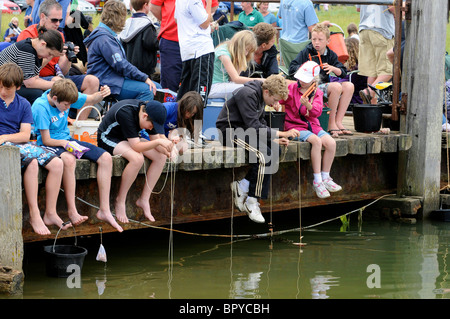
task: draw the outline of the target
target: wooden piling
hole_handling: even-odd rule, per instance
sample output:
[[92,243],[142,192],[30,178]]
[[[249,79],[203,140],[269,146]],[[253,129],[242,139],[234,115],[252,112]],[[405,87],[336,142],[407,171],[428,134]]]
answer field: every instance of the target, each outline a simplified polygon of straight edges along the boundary
[[444,62],[446,38],[447,12],[447,0],[426,0],[416,1],[412,0],[411,5],[411,21],[407,20],[406,36],[407,42],[405,47],[403,72],[402,77],[402,93],[408,93],[401,98],[406,100],[407,109],[401,120],[401,131],[412,137],[412,144],[410,149],[399,153],[398,195],[419,196],[423,198],[423,217],[428,217],[430,212],[438,208],[439,204],[441,145],[441,129],[444,77]]
[[20,289],[23,278],[22,272],[23,250],[22,223],[22,192],[20,162],[20,157],[18,148],[10,146],[0,146],[0,172],[2,172],[2,181],[0,184],[0,198],[2,198],[2,203],[0,206],[0,267],[1,271],[0,282],[0,293],[17,293]]

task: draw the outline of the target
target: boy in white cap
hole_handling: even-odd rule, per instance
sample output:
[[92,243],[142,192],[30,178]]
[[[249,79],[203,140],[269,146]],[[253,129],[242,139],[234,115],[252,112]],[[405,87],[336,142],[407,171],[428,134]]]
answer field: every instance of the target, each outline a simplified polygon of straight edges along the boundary
[[[319,198],[325,198],[330,196],[330,192],[335,192],[339,191],[343,188],[336,184],[330,176],[331,167],[334,159],[336,148],[336,143],[329,133],[325,132],[320,125],[318,117],[322,114],[323,104],[323,92],[315,86],[320,72],[320,66],[312,60],[302,64],[294,76],[298,80],[289,85],[289,94],[288,99],[279,102],[285,105],[285,130],[296,129],[300,132],[299,141],[308,141],[311,145],[311,160],[314,177],[313,186],[316,193]],[[322,146],[325,150],[322,158]]]

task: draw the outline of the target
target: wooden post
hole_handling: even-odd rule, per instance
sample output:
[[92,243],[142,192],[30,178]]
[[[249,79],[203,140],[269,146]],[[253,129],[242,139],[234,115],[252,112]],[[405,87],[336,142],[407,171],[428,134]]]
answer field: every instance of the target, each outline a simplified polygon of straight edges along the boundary
[[0,207],[0,269],[6,270],[1,273],[2,284],[0,286],[0,293],[18,293],[18,282],[23,281],[23,276],[17,275],[22,272],[23,248],[22,225],[22,190],[20,164],[20,157],[18,148],[10,146],[0,146],[0,171],[2,175],[0,186],[0,197],[2,200]]
[[412,145],[410,149],[399,154],[398,194],[408,196],[421,196],[423,200],[423,217],[428,217],[431,211],[439,208],[441,145],[441,123],[443,110],[444,70],[444,61],[446,41],[447,11],[447,0],[411,0],[411,21],[407,21],[406,35],[407,39],[404,56],[404,65],[402,77],[402,93],[408,93],[401,99],[407,99],[407,106],[406,115],[402,115],[401,124],[401,131],[408,134],[412,137]]

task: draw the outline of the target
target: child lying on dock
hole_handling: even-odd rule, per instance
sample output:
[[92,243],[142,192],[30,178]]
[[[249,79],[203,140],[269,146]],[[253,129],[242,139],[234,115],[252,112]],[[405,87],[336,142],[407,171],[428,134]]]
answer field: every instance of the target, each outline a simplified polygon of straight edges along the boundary
[[71,150],[86,148],[90,149],[82,154],[81,158],[89,160],[98,164],[97,179],[100,203],[100,207],[96,215],[98,219],[107,222],[121,233],[123,228],[118,224],[112,215],[109,201],[112,166],[112,157],[105,150],[90,143],[75,140],[71,136],[68,126],[68,116],[69,108],[79,109],[85,105],[94,105],[110,94],[108,86],[103,86],[99,92],[89,95],[79,93],[75,84],[69,79],[62,79],[54,83],[51,89],[47,91],[32,104],[32,111],[37,137],[37,143],[61,158],[64,164],[63,183],[68,209],[69,218],[74,226],[83,223],[89,217],[80,215],[77,210],[75,202],[76,176],[75,178],[76,154]]
[[[22,69],[14,63],[6,63],[0,67],[0,145],[11,145],[19,148],[25,193],[29,209],[30,218],[29,220],[34,232],[40,235],[49,235],[50,231],[47,226],[54,225],[60,228],[63,223],[62,219],[58,216],[56,207],[63,171],[63,163],[56,155],[30,142],[31,125],[33,122],[30,103],[24,98],[18,95],[16,91],[21,88],[24,79]],[[46,196],[45,200],[46,206],[44,216],[42,219],[38,205],[38,180],[39,166],[44,167],[48,172],[45,185],[45,192]],[[65,229],[70,226],[67,225],[62,228]]]

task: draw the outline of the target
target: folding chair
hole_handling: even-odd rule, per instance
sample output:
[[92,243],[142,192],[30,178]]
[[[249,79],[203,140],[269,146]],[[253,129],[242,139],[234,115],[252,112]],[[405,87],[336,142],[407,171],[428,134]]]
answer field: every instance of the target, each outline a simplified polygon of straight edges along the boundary
[[292,78],[289,75],[289,66],[292,60],[297,56],[299,52],[303,50],[311,41],[309,40],[299,43],[291,43],[281,38],[279,39],[279,43],[281,54],[281,62],[279,68],[282,73],[288,78]]

